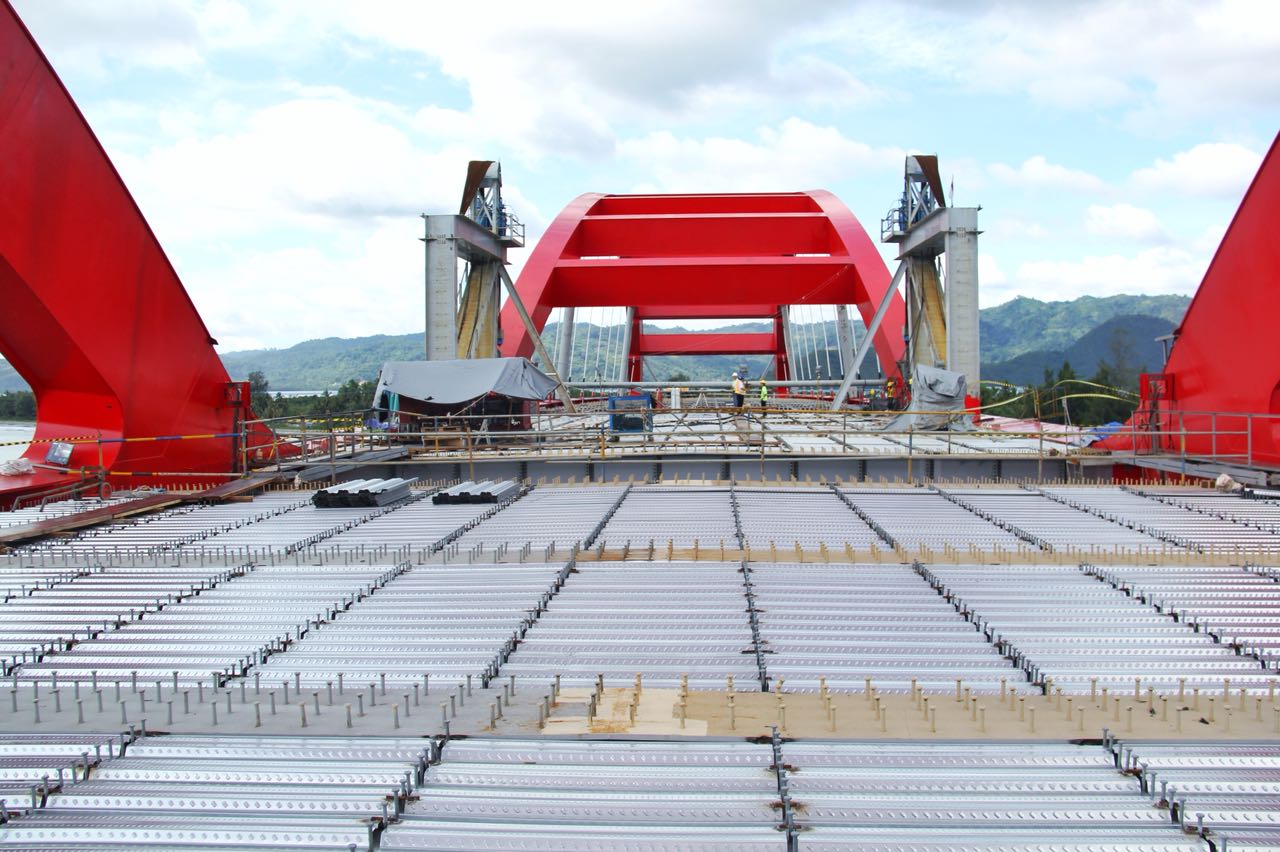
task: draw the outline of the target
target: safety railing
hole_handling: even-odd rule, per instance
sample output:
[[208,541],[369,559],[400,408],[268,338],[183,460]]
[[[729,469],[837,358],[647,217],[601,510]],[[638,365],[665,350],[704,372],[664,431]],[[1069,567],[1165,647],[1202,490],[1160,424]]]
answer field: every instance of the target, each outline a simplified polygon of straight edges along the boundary
[[[655,430],[651,433],[611,433],[604,407],[569,412],[558,408],[541,408],[527,415],[459,415],[432,417],[401,413],[398,423],[388,428],[371,428],[353,421],[286,418],[255,422],[272,427],[277,439],[264,447],[276,460],[272,448],[291,447],[297,460],[349,456],[350,451],[412,445],[416,455],[434,452],[449,454],[462,450],[510,449],[588,442],[614,444],[630,439],[655,444],[681,444],[680,435],[697,437],[692,443],[708,443],[708,439],[740,439],[754,435],[783,439],[807,434],[846,444],[853,438],[877,437],[902,444],[908,454],[932,455],[974,452],[974,441],[1035,441],[1047,456],[1091,453],[1084,445],[1100,438],[1127,438],[1138,454],[1175,453],[1225,461],[1255,462],[1261,432],[1273,430],[1280,439],[1280,415],[1209,412],[1178,412],[1167,415],[1174,425],[1152,430],[1135,421],[1117,429],[1071,429],[1044,423],[1017,429],[968,428],[949,431],[930,428],[888,428],[892,420],[908,412],[846,409],[837,413],[775,399],[766,407],[750,401],[740,409],[726,404],[655,409]],[[925,409],[908,414],[963,423],[973,416],[968,412]]]
[[[1141,412],[1123,427],[1071,430],[1037,421],[1011,430],[972,425],[972,412],[914,410],[911,414],[965,425],[956,431],[891,426],[903,412],[848,409],[835,412],[789,399],[774,399],[765,407],[750,401],[743,408],[717,404],[655,409],[653,432],[618,433],[609,429],[609,412],[601,406],[583,405],[577,412],[541,405],[526,414],[471,414],[432,418],[403,413],[394,427],[372,426],[356,412],[247,421],[237,433],[119,438],[89,437],[71,439],[69,443],[102,446],[121,441],[212,440],[226,443],[241,474],[295,466],[377,463],[380,451],[399,450],[412,460],[481,459],[496,456],[576,456],[599,459],[656,452],[717,451],[762,456],[801,457],[815,455],[919,459],[992,456],[1075,462],[1104,457],[1119,462],[1161,459],[1165,467],[1203,476],[1203,463],[1259,469],[1280,468],[1280,414],[1201,411]],[[227,478],[227,473],[113,470],[102,464],[61,467],[37,464],[78,478],[58,488],[59,495],[100,488],[104,477],[159,477],[196,482]]]
[[1210,461],[1252,468],[1257,467],[1280,466],[1280,414],[1265,413],[1180,410],[1139,409],[1124,427],[1113,432],[1111,444],[1120,452],[1140,456],[1159,456],[1174,457],[1184,461]]
[[[478,460],[496,457],[578,456],[597,459],[640,453],[718,450],[765,456],[853,455],[908,458],[1008,453],[1023,458],[1060,459],[1081,450],[1068,442],[1076,435],[1061,435],[1042,428],[1015,432],[977,429],[957,432],[888,427],[901,412],[843,411],[785,405],[789,407],[750,405],[739,408],[718,405],[655,410],[654,431],[614,433],[609,427],[609,412],[603,409],[571,411],[542,407],[527,415],[460,415],[445,417],[419,417],[401,412],[399,422],[386,429],[360,426],[322,430],[316,420],[277,420],[270,423],[277,437],[271,446],[258,448],[269,468],[292,464],[337,464],[365,451],[400,448],[414,460]],[[912,414],[968,422],[969,412],[921,411]]]
[[64,500],[77,500],[89,495],[104,500],[111,496],[112,491],[104,476],[96,471],[84,475],[78,480],[66,485],[61,485],[51,490],[46,490],[33,494],[26,494],[16,497],[10,505],[9,510],[14,511],[24,508],[36,508],[43,510],[49,503]]

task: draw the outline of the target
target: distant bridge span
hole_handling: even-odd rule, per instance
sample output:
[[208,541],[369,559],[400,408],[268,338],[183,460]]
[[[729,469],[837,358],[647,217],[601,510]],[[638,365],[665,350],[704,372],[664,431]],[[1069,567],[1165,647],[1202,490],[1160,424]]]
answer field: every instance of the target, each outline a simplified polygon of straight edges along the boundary
[[[782,334],[781,308],[790,305],[853,304],[869,324],[892,279],[874,244],[849,209],[828,191],[744,194],[634,195],[584,194],[573,200],[555,219],[532,252],[517,282],[517,290],[540,331],[554,308],[590,306],[631,306],[636,308],[628,355],[628,379],[639,382],[643,357],[648,354],[766,353],[775,355],[779,380],[791,377]],[[643,319],[727,318],[772,318],[774,332],[732,336],[715,342],[698,340],[694,333],[663,342],[668,335],[643,334]],[[905,309],[901,296],[895,295],[873,342],[885,375],[898,378],[898,361],[903,357]],[[534,345],[510,303],[502,310],[503,355],[531,356]]]

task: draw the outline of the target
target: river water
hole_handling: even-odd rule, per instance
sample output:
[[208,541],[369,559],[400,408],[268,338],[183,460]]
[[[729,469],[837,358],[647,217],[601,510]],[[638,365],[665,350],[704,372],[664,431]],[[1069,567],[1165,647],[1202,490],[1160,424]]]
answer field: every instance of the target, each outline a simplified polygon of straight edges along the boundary
[[24,423],[0,422],[0,460],[12,459],[21,455],[25,449],[25,444],[11,445],[10,442],[19,441],[25,442],[30,440],[34,433],[34,423]]

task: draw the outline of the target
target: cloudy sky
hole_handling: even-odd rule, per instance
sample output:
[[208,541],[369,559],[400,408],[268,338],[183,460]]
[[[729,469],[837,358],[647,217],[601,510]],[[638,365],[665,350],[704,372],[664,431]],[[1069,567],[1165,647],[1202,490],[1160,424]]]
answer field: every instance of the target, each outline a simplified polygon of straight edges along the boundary
[[994,305],[1018,295],[1057,300],[1088,294],[1193,292],[1257,165],[1276,134],[1280,103],[1280,3],[1195,0],[910,3],[747,0],[450,4],[413,0],[13,0],[124,176],[223,350],[287,346],[306,338],[420,331],[422,326],[421,212],[455,211],[468,159],[501,159],[508,203],[529,225],[530,245],[565,203],[582,192],[715,191],[830,189],[840,196],[872,234],[899,193],[905,152],[937,153],[958,204],[981,205],[983,304]]

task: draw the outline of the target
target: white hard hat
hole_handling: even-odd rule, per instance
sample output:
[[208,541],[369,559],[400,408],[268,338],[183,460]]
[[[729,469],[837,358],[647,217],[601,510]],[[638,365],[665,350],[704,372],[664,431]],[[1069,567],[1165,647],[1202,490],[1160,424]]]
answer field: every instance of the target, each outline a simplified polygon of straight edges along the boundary
[[733,372],[732,375],[732,377],[736,378],[740,376],[739,375],[737,372]]

